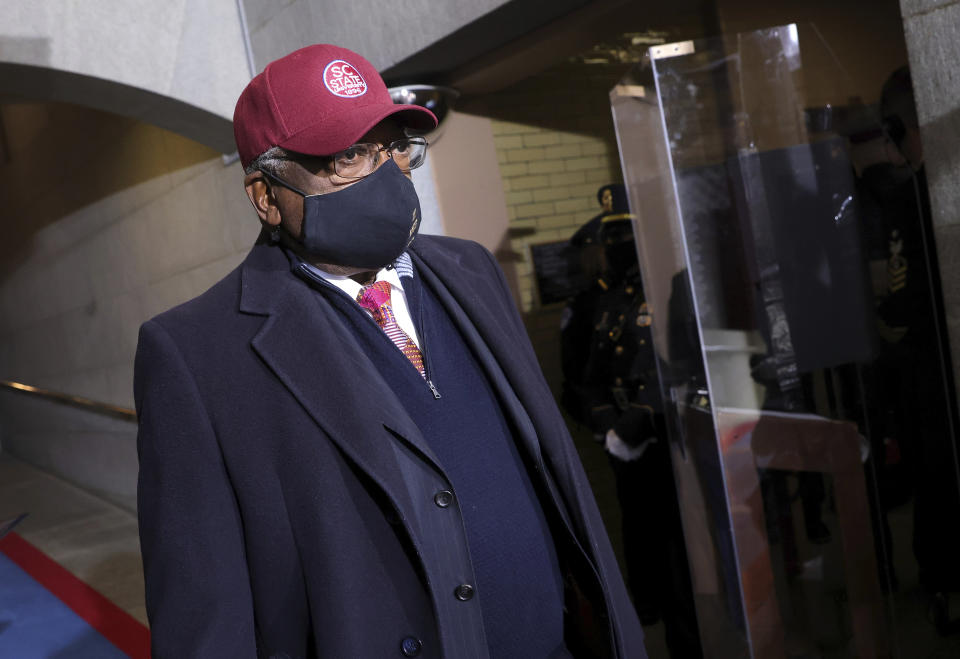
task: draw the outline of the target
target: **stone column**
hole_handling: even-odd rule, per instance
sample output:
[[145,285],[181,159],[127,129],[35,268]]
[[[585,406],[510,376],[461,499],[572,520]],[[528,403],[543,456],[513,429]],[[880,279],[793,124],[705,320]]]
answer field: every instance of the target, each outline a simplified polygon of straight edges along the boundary
[[960,0],[900,0],[924,153],[943,291],[943,301],[947,323],[955,381],[960,382],[960,69]]

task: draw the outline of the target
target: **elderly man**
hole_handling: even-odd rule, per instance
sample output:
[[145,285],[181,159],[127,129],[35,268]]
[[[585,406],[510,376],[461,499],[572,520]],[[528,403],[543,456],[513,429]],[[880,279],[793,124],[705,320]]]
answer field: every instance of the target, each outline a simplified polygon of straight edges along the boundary
[[421,212],[409,172],[424,160],[427,142],[413,134],[431,129],[437,120],[422,107],[394,105],[377,71],[363,57],[341,48],[316,44],[273,62],[246,87],[236,106],[234,125],[246,191],[262,225],[261,237],[241,266],[203,295],[144,324],[137,353],[135,391],[140,423],[139,516],[154,657],[482,658],[644,657],[642,634],[573,445],[542,376],[502,275],[488,251],[462,240],[417,235]]

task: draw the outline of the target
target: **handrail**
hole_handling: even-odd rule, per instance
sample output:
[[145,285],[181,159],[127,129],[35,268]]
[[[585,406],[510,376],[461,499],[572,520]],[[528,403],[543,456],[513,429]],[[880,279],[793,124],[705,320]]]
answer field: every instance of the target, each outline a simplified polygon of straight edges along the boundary
[[116,418],[129,421],[136,421],[136,414],[134,410],[82,397],[49,390],[13,381],[0,380],[0,387],[14,391],[31,395],[55,402],[95,412]]

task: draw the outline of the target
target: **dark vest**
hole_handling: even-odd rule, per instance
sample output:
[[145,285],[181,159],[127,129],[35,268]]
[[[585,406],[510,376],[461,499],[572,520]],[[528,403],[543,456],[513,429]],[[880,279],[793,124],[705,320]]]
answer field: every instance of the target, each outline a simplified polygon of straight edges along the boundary
[[327,296],[351,325],[359,343],[376,365],[432,448],[453,495],[451,505],[459,506],[465,528],[475,580],[473,598],[479,601],[491,659],[523,657],[533,659],[567,655],[563,651],[563,584],[554,543],[542,509],[497,398],[479,364],[434,294],[417,279],[403,278],[404,288],[424,354],[427,374],[441,396],[438,400],[420,374],[360,307],[342,296],[328,291]]

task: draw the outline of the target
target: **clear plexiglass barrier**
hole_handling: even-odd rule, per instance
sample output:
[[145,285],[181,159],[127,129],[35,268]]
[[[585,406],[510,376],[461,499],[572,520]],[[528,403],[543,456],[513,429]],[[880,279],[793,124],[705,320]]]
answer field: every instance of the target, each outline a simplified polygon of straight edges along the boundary
[[[857,144],[879,134],[877,108],[853,102],[844,69],[813,26],[787,25],[738,35],[658,46],[611,91],[611,102],[647,297],[653,313],[653,329],[702,646],[707,657],[912,657],[908,640],[899,638],[893,551],[912,559],[912,531],[891,535],[888,513],[914,514],[909,492],[896,501],[883,493],[898,486],[891,452],[890,405],[910,406],[887,387],[895,346],[878,331],[878,304],[894,284],[876,281],[876,273],[896,277],[895,259],[886,252],[889,226],[882,205],[872,205],[866,172],[872,163],[856,155]],[[942,390],[935,362],[942,359],[934,346],[929,377]],[[909,230],[924,230],[918,203]],[[946,404],[927,413],[945,418]]]

